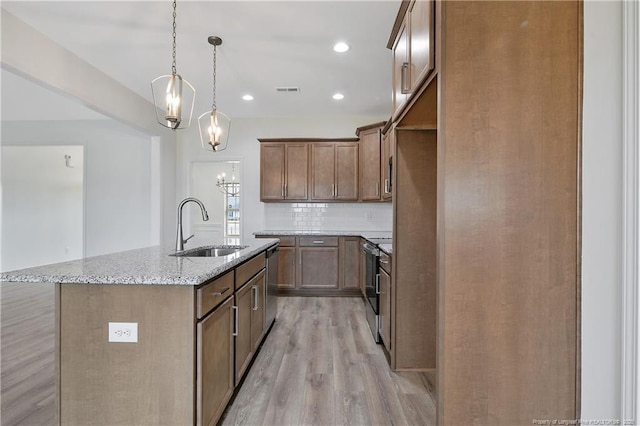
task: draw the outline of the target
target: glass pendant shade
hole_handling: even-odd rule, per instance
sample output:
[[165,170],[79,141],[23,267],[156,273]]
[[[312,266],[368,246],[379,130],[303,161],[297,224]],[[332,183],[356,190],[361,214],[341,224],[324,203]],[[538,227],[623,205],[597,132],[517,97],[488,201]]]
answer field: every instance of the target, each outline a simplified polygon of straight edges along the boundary
[[230,118],[216,109],[211,109],[213,110],[204,113],[198,118],[198,122],[202,148],[209,151],[217,152],[225,150],[227,147],[231,124]]
[[151,82],[153,100],[156,111],[156,115],[158,123],[166,127],[175,130],[190,127],[195,98],[195,90],[190,83],[177,74],[171,74],[158,77]]

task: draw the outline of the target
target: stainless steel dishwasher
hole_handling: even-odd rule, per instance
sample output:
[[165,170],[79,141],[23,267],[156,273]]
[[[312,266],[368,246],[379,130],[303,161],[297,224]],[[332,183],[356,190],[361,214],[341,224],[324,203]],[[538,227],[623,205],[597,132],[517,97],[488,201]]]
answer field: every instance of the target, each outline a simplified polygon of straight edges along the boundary
[[278,268],[278,253],[279,247],[276,245],[267,249],[266,254],[267,265],[266,267],[267,271],[266,312],[266,321],[267,327],[270,327],[277,315],[277,290]]

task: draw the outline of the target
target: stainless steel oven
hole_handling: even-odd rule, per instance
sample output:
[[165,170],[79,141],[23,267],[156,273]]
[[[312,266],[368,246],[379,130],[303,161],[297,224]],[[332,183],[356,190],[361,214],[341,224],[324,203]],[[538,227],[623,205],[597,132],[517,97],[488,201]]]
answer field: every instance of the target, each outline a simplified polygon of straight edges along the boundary
[[365,256],[366,267],[365,270],[365,307],[367,320],[375,341],[381,343],[379,332],[379,310],[380,306],[379,297],[380,292],[379,283],[379,257],[380,251],[376,245],[368,241],[363,244],[363,249]]

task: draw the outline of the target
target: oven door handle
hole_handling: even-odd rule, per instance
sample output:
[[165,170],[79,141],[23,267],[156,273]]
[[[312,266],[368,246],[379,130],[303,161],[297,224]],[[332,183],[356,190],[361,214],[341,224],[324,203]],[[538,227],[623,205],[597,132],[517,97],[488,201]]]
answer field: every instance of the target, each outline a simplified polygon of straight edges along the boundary
[[380,274],[376,274],[375,279],[375,291],[378,296],[380,293]]

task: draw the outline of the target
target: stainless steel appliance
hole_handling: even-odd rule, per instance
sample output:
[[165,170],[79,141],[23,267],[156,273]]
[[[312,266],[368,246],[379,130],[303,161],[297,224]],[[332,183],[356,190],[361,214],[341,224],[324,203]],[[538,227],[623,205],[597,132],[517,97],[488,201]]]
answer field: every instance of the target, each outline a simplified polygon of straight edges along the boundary
[[277,289],[278,267],[278,253],[279,247],[276,245],[267,249],[266,254],[267,265],[266,268],[267,283],[266,294],[266,322],[268,326],[271,326],[276,317],[277,311]]
[[379,285],[379,257],[380,251],[376,244],[372,241],[366,241],[363,245],[363,249],[365,256],[365,304],[366,318],[376,343],[381,343],[379,332],[379,307],[380,309],[379,296],[380,292]]

